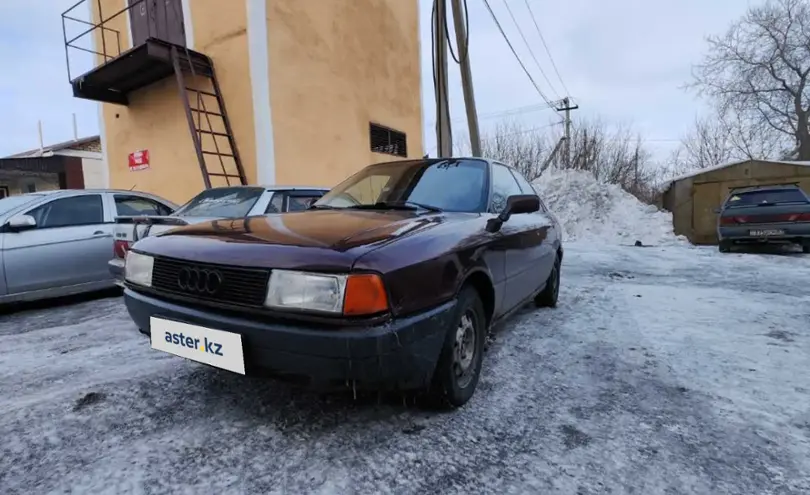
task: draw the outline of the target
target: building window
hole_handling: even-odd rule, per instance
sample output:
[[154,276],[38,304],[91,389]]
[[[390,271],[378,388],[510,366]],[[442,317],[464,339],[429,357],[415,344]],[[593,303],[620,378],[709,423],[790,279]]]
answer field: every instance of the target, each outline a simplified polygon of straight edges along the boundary
[[372,152],[388,154],[403,157],[407,157],[407,138],[405,133],[370,122],[370,148]]

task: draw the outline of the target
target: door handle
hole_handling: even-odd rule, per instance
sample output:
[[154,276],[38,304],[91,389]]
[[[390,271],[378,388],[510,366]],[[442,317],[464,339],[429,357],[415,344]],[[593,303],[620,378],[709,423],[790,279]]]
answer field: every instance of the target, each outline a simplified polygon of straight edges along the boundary
[[103,235],[104,233],[105,232],[98,230],[100,231],[95,231],[93,234],[94,236],[99,235]]

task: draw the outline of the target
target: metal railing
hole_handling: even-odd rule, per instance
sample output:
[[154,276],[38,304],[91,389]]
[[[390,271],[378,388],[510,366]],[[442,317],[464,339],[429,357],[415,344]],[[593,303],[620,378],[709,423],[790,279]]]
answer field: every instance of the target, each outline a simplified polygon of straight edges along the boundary
[[[118,18],[122,15],[126,16],[123,20],[125,26],[130,26],[131,19],[128,13],[137,7],[141,16],[146,16],[147,20],[146,24],[140,28],[146,27],[146,31],[140,35],[147,35],[141,42],[148,38],[157,38],[168,39],[168,29],[169,9],[166,1],[146,0],[131,0],[127,6],[105,17],[102,5],[103,0],[80,0],[61,14],[66,62],[69,82],[73,80],[70,55],[71,49],[96,55],[102,57],[102,63],[94,60],[92,68],[98,67],[122,54],[120,30],[108,26],[112,22],[121,22]],[[100,22],[96,23],[77,18],[74,13],[77,8],[85,3],[92,13],[91,1],[95,2],[96,15]],[[68,26],[77,23],[88,27],[77,35],[68,39]],[[96,40],[91,40],[91,49],[76,44],[86,40],[88,36],[95,36],[100,32],[100,51]],[[114,33],[114,41],[108,39],[107,33]],[[182,19],[182,14],[177,12],[172,13]],[[130,39],[129,43],[134,47],[134,40]],[[133,36],[131,28],[129,36]]]

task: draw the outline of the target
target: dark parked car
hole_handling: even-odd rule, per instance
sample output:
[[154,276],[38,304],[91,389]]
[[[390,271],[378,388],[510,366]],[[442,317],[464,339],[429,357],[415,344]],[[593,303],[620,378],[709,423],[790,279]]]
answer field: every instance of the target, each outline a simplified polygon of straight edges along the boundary
[[127,254],[125,301],[131,317],[156,349],[242,374],[261,369],[277,374],[304,377],[314,384],[378,389],[423,389],[445,406],[459,407],[470,399],[478,382],[485,339],[489,328],[529,302],[548,307],[556,306],[563,254],[559,225],[527,180],[511,167],[484,159],[460,158],[401,161],[371,165],[344,181],[303,212],[214,221],[181,227],[137,242]]
[[802,189],[794,185],[780,185],[743,188],[732,190],[721,208],[717,211],[719,215],[717,228],[719,241],[719,251],[728,253],[734,245],[773,243],[792,243],[800,245],[805,253],[810,253],[810,201]]

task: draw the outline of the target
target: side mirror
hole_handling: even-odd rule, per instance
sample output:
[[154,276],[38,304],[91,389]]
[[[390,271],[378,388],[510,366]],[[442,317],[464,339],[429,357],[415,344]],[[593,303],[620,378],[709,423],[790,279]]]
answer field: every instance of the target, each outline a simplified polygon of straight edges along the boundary
[[507,215],[504,221],[508,220],[509,216],[512,214],[535,213],[540,209],[540,201],[538,196],[528,194],[530,195],[513,195],[508,197],[506,206],[504,212],[501,213],[501,216],[505,214]]
[[537,212],[540,208],[540,198],[536,195],[512,195],[507,198],[506,205],[503,211],[495,218],[488,220],[486,230],[489,232],[495,232],[499,230],[506,221],[508,221],[512,214],[532,213]]
[[10,230],[15,231],[20,231],[35,228],[37,225],[35,218],[29,215],[20,214],[22,215],[17,215],[11,218],[6,224]]

